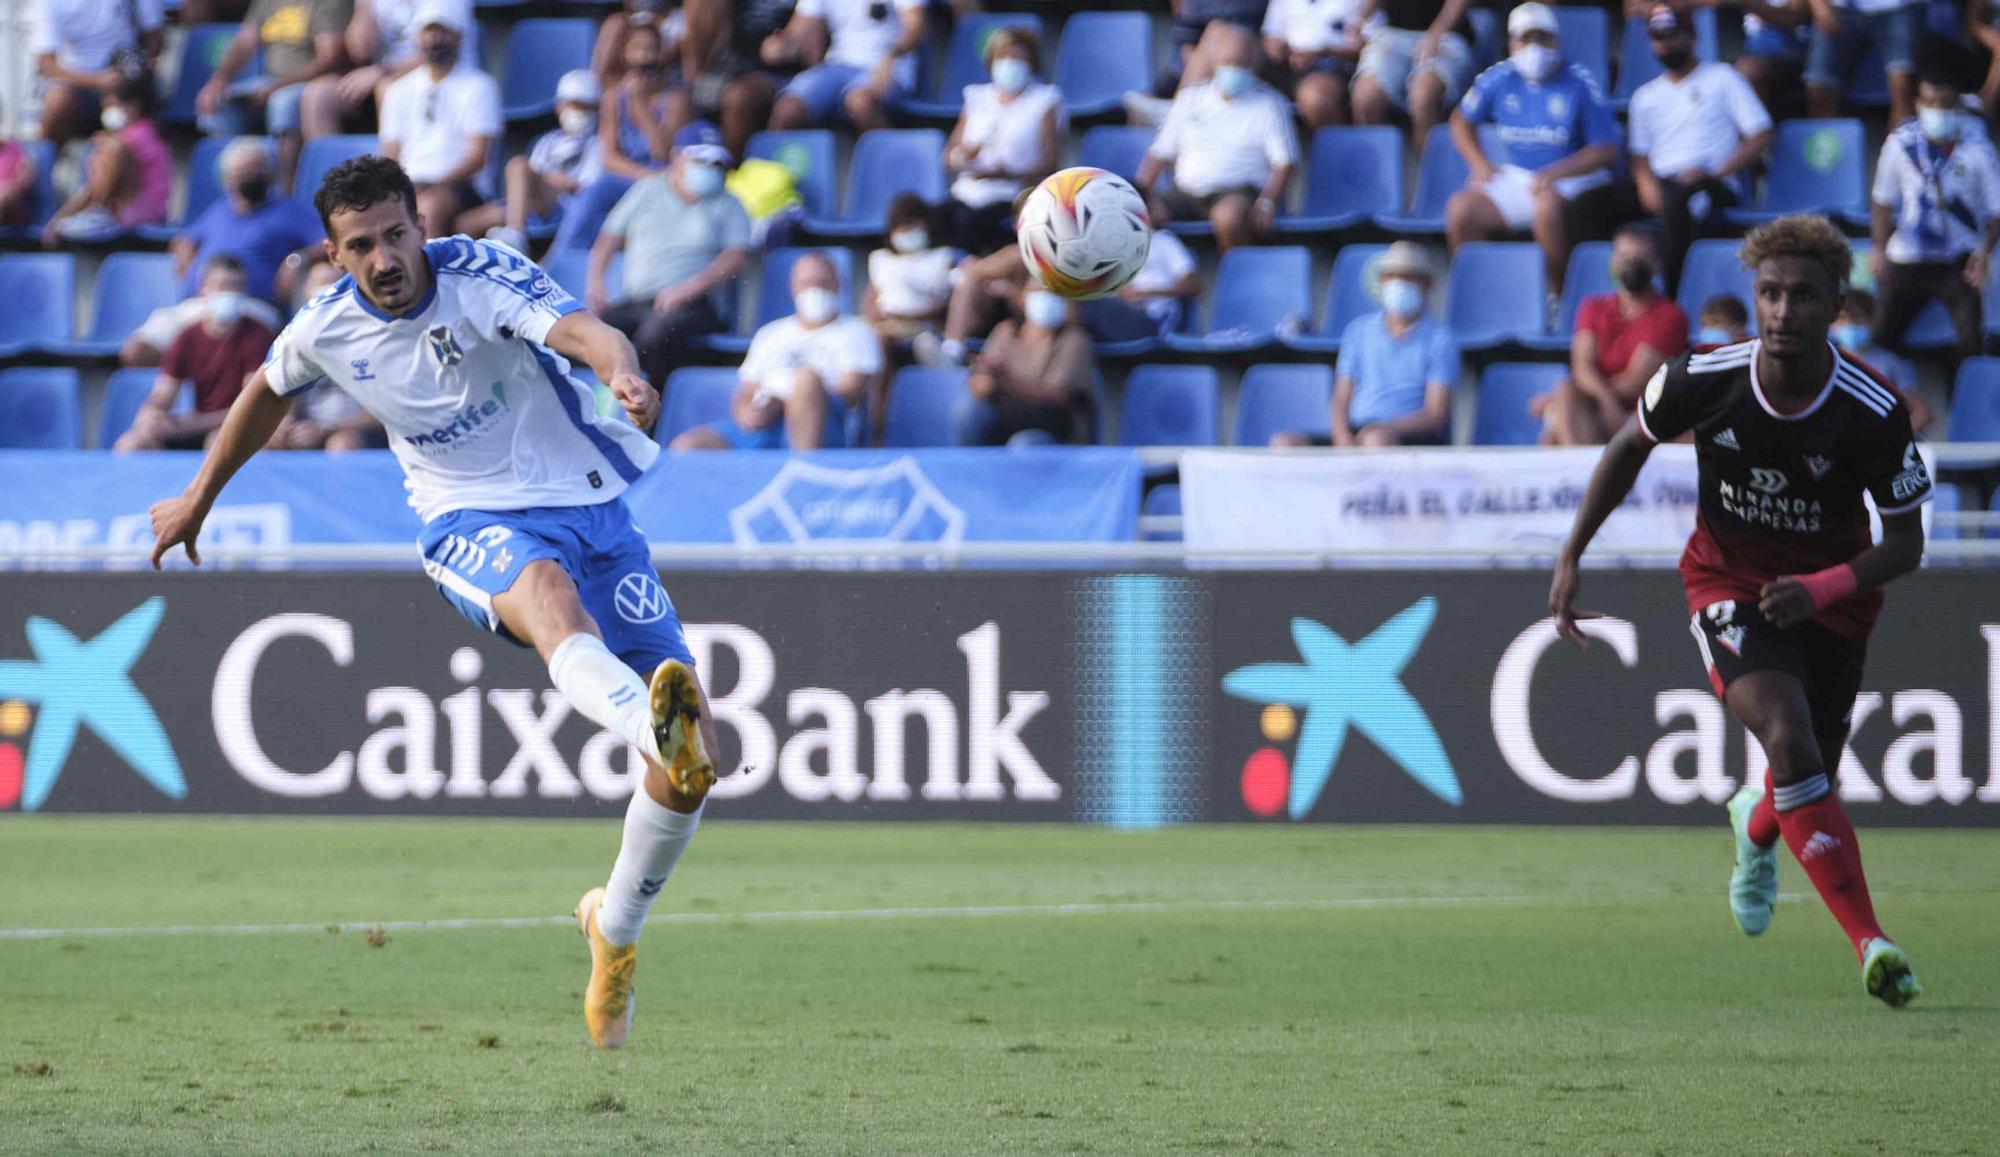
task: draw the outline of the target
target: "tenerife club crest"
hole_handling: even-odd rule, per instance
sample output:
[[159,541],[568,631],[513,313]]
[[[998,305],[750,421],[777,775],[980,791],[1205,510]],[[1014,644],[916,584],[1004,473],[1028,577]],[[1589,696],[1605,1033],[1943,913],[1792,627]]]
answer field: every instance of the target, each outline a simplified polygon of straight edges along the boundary
[[426,332],[431,350],[441,366],[451,366],[459,364],[464,359],[463,351],[449,327],[444,325],[437,325]]

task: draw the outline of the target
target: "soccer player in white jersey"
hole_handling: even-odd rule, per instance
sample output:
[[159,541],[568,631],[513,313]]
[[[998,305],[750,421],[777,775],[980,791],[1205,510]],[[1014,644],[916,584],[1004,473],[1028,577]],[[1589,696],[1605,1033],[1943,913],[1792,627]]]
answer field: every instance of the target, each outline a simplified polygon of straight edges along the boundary
[[[331,169],[315,196],[331,261],[347,275],[300,310],[234,404],[198,473],[183,494],[152,506],[153,565],[178,543],[195,563],[201,523],[231,476],[269,439],[301,392],[328,379],[383,422],[421,518],[424,568],[447,601],[475,624],[540,653],[555,685],[581,714],[633,743],[648,762],[643,788],[633,794],[609,882],[584,894],[576,914],[593,959],[584,1017],[594,1043],[616,1049],[630,1030],[637,939],[648,910],[692,836],[714,777],[715,734],[681,629],[621,493],[659,454],[649,435],[660,406],[627,338],[589,313],[518,252],[495,242],[453,236],[427,243],[411,180],[394,160],[367,155]],[[591,389],[568,375],[570,362],[586,363],[614,393],[631,422],[597,416]]]

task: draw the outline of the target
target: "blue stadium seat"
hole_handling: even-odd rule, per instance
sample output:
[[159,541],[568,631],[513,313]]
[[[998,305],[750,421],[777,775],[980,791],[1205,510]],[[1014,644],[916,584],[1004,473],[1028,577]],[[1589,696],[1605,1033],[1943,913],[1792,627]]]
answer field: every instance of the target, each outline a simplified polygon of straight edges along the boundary
[[942,160],[947,136],[933,129],[882,129],[863,133],[856,144],[848,169],[845,208],[840,217],[807,216],[806,230],[823,236],[861,239],[881,236],[886,231],[888,203],[901,192],[913,192],[934,204],[944,199],[946,186]]
[[555,108],[554,94],[558,80],[566,71],[589,68],[596,27],[594,18],[526,18],[514,24],[508,39],[505,62],[500,76],[502,112],[508,122],[517,122],[552,116]]
[[1501,31],[1498,15],[1489,8],[1478,6],[1469,6],[1466,15],[1473,28],[1472,51],[1476,70],[1482,70],[1498,60],[1501,55],[1504,37]]
[[1118,111],[1127,91],[1150,92],[1153,86],[1152,21],[1144,12],[1099,12],[1081,11],[1067,17],[1055,55],[1053,79],[1063,95],[1065,111],[1070,118],[1096,117]]
[[[554,282],[578,301],[586,300],[588,264],[588,250],[573,248],[552,248],[544,256],[540,264]],[[624,254],[622,250],[613,255],[606,271],[606,294],[615,303],[622,295]]]
[[860,290],[854,268],[853,252],[845,247],[832,246],[817,248],[785,248],[770,250],[763,255],[757,295],[757,304],[747,333],[740,335],[727,334],[711,336],[708,343],[712,349],[728,353],[743,353],[747,350],[756,329],[767,323],[792,314],[794,309],[789,283],[792,266],[799,257],[809,252],[821,253],[832,261],[843,286],[843,309],[849,313],[857,313]]
[[1538,444],[1544,424],[1529,414],[1527,408],[1530,400],[1553,389],[1568,371],[1562,364],[1544,363],[1499,363],[1486,367],[1480,377],[1472,443],[1481,446]]
[[181,298],[179,278],[174,274],[172,258],[166,253],[126,251],[107,254],[99,268],[92,289],[91,311],[82,338],[43,344],[49,351],[63,356],[100,358],[116,356],[125,339],[157,308],[173,304]]
[[1532,242],[1472,242],[1462,245],[1453,257],[1444,310],[1445,321],[1464,350],[1486,350],[1509,345],[1523,345],[1544,336],[1545,279],[1540,248]]
[[37,240],[43,227],[59,205],[53,179],[56,151],[52,142],[39,140],[17,142],[35,168],[36,180],[28,224],[21,226],[0,226],[0,239]]
[[[1179,518],[1182,513],[1181,492],[1178,484],[1165,483],[1148,490],[1143,497],[1140,512],[1141,518],[1166,517]],[[1141,541],[1179,541],[1183,537],[1181,533],[1152,530],[1141,531]]]
[[783,163],[792,173],[796,190],[808,215],[830,215],[836,211],[836,175],[834,135],[830,130],[814,129],[793,131],[766,131],[753,134],[746,147],[746,156]]
[[1167,334],[1162,340],[1168,348],[1191,353],[1213,353],[1250,350],[1275,343],[1279,329],[1290,323],[1302,328],[1311,313],[1310,253],[1301,246],[1243,247],[1222,254],[1210,296],[1210,318],[1205,334]]
[[985,48],[990,34],[1003,27],[1025,28],[1033,32],[1039,42],[1047,41],[1040,17],[1026,13],[973,13],[959,17],[946,48],[942,67],[931,71],[936,81],[927,98],[904,100],[897,111],[917,117],[956,119],[962,108],[964,87],[987,82],[989,75],[985,59]]
[[295,197],[310,204],[327,172],[344,161],[379,151],[379,138],[371,134],[343,134],[304,141],[299,157],[293,189]]
[[[1443,234],[1445,225],[1445,210],[1450,197],[1466,184],[1468,167],[1452,140],[1448,124],[1433,127],[1421,154],[1414,194],[1407,213],[1382,213],[1375,216],[1376,224],[1385,231],[1395,234]],[[1497,163],[1505,159],[1506,153],[1490,125],[1482,125],[1479,131],[1482,145],[1489,158]]]
[[908,366],[895,372],[889,388],[882,446],[886,448],[921,448],[953,445],[952,412],[960,397],[965,395],[965,370],[958,368],[935,368]]
[[1326,127],[1316,132],[1307,151],[1303,203],[1298,215],[1278,218],[1277,227],[1280,234],[1330,232],[1356,227],[1380,215],[1397,213],[1403,203],[1403,156],[1401,131],[1391,125]]
[[1609,61],[1609,26],[1606,11],[1599,7],[1561,6],[1556,8],[1562,52],[1566,62],[1578,64],[1596,83],[1599,89],[1608,95],[1611,91],[1611,73]]
[[1861,122],[1851,119],[1781,121],[1777,126],[1762,195],[1754,206],[1727,210],[1725,220],[1737,225],[1755,225],[1789,213],[1810,212],[1834,214],[1865,223],[1869,213],[1867,174],[1869,163]]
[[1243,376],[1238,393],[1234,444],[1240,446],[1266,446],[1277,433],[1295,431],[1324,436],[1330,432],[1330,407],[1334,375],[1331,367],[1323,364],[1262,364],[1250,367]]
[[[175,84],[159,109],[159,121],[171,125],[193,125],[196,119],[195,99],[202,87],[206,84],[240,26],[237,22],[198,24],[187,27],[181,45]],[[261,59],[255,58],[239,75],[238,80],[261,75]]]
[[1100,168],[1113,173],[1129,181],[1134,181],[1139,167],[1158,130],[1150,127],[1118,125],[1102,125],[1086,129],[1082,135],[1077,160],[1078,165]]
[[1750,315],[1749,328],[1754,334],[1756,325],[1751,273],[1742,267],[1738,252],[1741,241],[1733,239],[1711,238],[1695,241],[1690,248],[1682,272],[1677,299],[1692,324],[1698,321],[1702,302],[1717,294],[1731,293],[1744,303]]
[[1610,241],[1581,242],[1573,248],[1568,262],[1556,325],[1552,332],[1523,343],[1529,348],[1546,352],[1565,352],[1569,349],[1575,329],[1576,314],[1584,298],[1610,292],[1614,287],[1609,270]]
[[1371,266],[1387,249],[1387,245],[1354,243],[1340,247],[1329,275],[1324,310],[1318,327],[1311,333],[1286,335],[1281,339],[1288,348],[1311,352],[1332,353],[1338,350],[1340,338],[1351,321],[1380,307],[1371,278]]
[[664,445],[688,430],[719,422],[729,417],[729,405],[739,381],[737,369],[728,367],[682,367],[671,372],[666,383],[657,439]]
[[79,375],[74,368],[24,367],[0,370],[0,449],[78,449],[81,445],[81,409]]
[[1948,426],[1948,442],[2000,442],[2000,357],[1974,357],[1965,360],[1959,367],[1952,398]]
[[[152,390],[160,371],[154,368],[124,368],[111,374],[106,384],[96,446],[100,450],[112,449],[118,438],[130,428],[138,411]],[[172,408],[175,413],[193,412],[194,394],[191,383],[184,382]]]
[[1131,447],[1146,446],[1211,446],[1219,441],[1218,382],[1215,369],[1205,365],[1146,364],[1135,367],[1126,379],[1118,445]]
[[10,357],[68,341],[73,333],[72,308],[75,284],[75,262],[71,253],[23,253],[0,255],[0,310],[0,357]]
[[[1639,87],[1661,74],[1663,69],[1652,52],[1645,18],[1635,17],[1625,21],[1621,36],[1617,85],[1612,95],[1616,107],[1622,110]],[[1713,8],[1704,7],[1692,9],[1695,32],[1695,52],[1699,61],[1712,62],[1719,59],[1717,21]]]

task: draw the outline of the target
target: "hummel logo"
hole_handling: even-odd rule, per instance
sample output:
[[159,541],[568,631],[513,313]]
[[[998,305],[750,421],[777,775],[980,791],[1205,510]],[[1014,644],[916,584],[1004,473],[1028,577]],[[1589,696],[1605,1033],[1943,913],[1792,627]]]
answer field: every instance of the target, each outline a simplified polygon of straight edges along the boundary
[[1831,469],[1834,463],[1830,459],[1818,456],[1807,456],[1804,460],[1812,477],[1816,481],[1821,480]]
[[1802,863],[1810,862],[1823,855],[1831,852],[1841,846],[1841,841],[1825,832],[1819,831],[1813,834],[1799,853],[1798,857]]
[[659,879],[642,878],[638,886],[638,890],[641,895],[647,897],[655,896],[661,889],[666,881],[664,877]]
[[1726,428],[1713,439],[1713,443],[1718,447],[1734,451],[1740,451],[1740,446],[1732,428]]

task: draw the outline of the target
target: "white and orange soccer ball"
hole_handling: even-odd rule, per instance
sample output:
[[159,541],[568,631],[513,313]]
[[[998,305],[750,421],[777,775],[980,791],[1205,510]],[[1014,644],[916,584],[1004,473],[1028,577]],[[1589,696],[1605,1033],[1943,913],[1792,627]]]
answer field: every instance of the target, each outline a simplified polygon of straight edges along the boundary
[[1046,289],[1067,298],[1084,300],[1109,296],[1126,284],[1142,267],[1150,250],[1151,227],[1144,200],[1133,186],[1113,173],[1092,167],[1074,167],[1056,172],[1040,183],[1025,200],[1016,220],[1019,249],[1030,273]]

